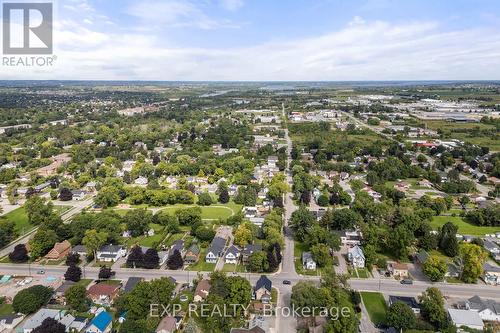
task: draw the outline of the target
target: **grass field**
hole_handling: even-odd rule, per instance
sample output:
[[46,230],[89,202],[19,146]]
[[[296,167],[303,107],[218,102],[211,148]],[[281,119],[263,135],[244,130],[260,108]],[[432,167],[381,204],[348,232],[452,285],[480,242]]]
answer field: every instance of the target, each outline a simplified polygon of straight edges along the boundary
[[[219,218],[226,219],[231,216],[238,212],[241,207],[238,209],[230,206],[220,205],[214,205],[210,206],[200,206],[202,211],[202,219],[207,220],[218,220]],[[162,209],[163,210],[173,214],[178,210],[183,208],[190,207],[190,205],[174,205],[172,206],[168,206]]]
[[462,217],[456,216],[455,217],[451,216],[434,216],[431,222],[431,226],[436,230],[447,222],[451,222],[458,226],[458,233],[464,235],[468,235],[481,236],[487,234],[491,234],[500,231],[500,228],[498,227],[476,226],[468,223],[463,220]]
[[14,312],[12,305],[13,304],[4,304],[0,305],[0,315],[4,315],[13,314]]
[[387,306],[383,297],[382,294],[374,292],[361,292],[362,299],[365,306],[369,314],[371,321],[375,324],[381,324],[385,323],[387,314]]
[[26,214],[24,207],[20,207],[6,214],[5,216],[9,221],[13,221],[15,224],[15,230],[18,235],[22,235],[31,230],[36,226],[30,224],[28,220],[28,216]]

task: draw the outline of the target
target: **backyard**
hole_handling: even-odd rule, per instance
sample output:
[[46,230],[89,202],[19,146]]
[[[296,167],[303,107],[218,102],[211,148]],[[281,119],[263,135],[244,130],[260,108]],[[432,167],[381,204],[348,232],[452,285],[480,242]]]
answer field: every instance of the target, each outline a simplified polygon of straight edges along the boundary
[[361,294],[365,307],[367,310],[371,320],[375,324],[384,324],[386,320],[387,312],[387,306],[383,297],[382,294],[375,292],[361,292]]

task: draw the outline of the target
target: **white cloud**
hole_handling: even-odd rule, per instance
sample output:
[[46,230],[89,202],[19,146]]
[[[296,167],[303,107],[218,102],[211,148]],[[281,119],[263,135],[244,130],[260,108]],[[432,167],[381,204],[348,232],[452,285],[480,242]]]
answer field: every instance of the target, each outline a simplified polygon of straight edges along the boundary
[[220,0],[221,6],[225,9],[230,11],[234,11],[239,9],[244,6],[244,1],[242,0]]
[[3,78],[45,79],[164,80],[375,80],[460,79],[498,79],[500,75],[500,40],[496,37],[499,31],[491,31],[485,28],[443,32],[436,22],[408,22],[398,25],[380,21],[366,22],[355,18],[356,24],[349,24],[343,29],[320,36],[294,40],[270,42],[242,48],[185,48],[167,47],[152,33],[137,33],[128,35],[98,32],[71,22],[64,22],[58,25],[55,35],[58,44],[56,68],[43,69],[34,75],[33,69],[1,68]]
[[126,9],[126,14],[139,18],[147,26],[152,27],[156,26],[167,27],[196,27],[201,29],[230,28],[236,27],[236,25],[227,22],[215,20],[205,14],[201,8],[193,3],[185,0],[166,0],[162,1],[156,0],[146,0],[144,1],[137,1]]

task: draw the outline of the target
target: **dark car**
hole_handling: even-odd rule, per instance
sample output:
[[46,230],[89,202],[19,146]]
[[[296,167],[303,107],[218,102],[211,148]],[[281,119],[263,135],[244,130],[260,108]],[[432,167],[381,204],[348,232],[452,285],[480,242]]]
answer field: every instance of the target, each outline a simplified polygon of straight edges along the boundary
[[409,279],[404,279],[399,283],[404,284],[411,285],[413,284],[413,280]]
[[287,280],[283,280],[283,284],[286,285],[291,285],[291,281]]

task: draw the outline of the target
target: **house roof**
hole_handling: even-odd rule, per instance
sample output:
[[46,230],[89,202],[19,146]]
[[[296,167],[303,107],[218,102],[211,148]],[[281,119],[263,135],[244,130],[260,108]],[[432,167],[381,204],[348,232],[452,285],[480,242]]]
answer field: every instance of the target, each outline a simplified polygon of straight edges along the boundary
[[92,296],[98,297],[104,295],[109,296],[115,294],[117,290],[119,287],[118,285],[103,283],[99,283],[92,285],[87,291],[87,295]]
[[198,255],[200,253],[200,249],[198,245],[196,244],[192,244],[187,251],[187,254],[191,253],[195,255]]
[[302,256],[302,260],[303,262],[314,261],[312,257],[312,256],[311,252],[303,252]]
[[174,332],[176,328],[176,319],[172,316],[165,316],[160,322],[156,329],[156,331],[165,330],[169,332]]
[[211,252],[217,254],[221,252],[224,248],[226,241],[225,239],[220,237],[216,236],[212,241],[208,250],[207,253]]
[[124,287],[123,288],[124,292],[130,292],[139,282],[143,280],[143,278],[141,277],[129,277]]
[[500,267],[496,265],[491,264],[487,262],[486,261],[483,265],[483,268],[484,272],[492,272],[499,273],[500,271]]
[[476,295],[477,296],[470,297],[468,301],[470,308],[476,310],[480,312],[485,310],[487,309],[491,310],[494,314],[500,315],[500,303],[490,299],[484,299]]
[[353,258],[358,257],[365,258],[364,254],[362,250],[359,246],[356,245],[348,250],[351,255]]
[[393,269],[400,270],[408,270],[408,268],[407,264],[396,262],[395,262],[391,263],[391,264],[393,268]]
[[417,261],[418,260],[420,263],[424,263],[427,259],[429,256],[429,254],[424,250],[422,250],[416,254]]
[[91,322],[91,325],[93,325],[102,331],[105,331],[107,327],[108,327],[112,320],[112,316],[107,312],[103,311],[97,315]]
[[260,244],[247,244],[243,250],[242,249],[242,254],[246,255],[250,255],[255,252],[257,252],[262,250],[262,245]]
[[476,326],[483,327],[484,325],[482,320],[477,312],[473,311],[457,309],[453,309],[449,308],[448,312],[453,323],[457,326]]
[[236,256],[240,253],[240,249],[236,246],[235,245],[231,245],[228,249],[226,253],[227,256],[227,254],[231,254],[235,256]]
[[67,290],[72,286],[76,284],[77,283],[72,281],[66,280],[55,290],[55,292],[60,294],[64,294],[66,290]]
[[85,246],[83,245],[77,245],[73,247],[72,250],[73,253],[83,253],[83,252],[87,253],[87,250]]
[[211,287],[210,281],[206,279],[202,279],[204,280],[199,281],[194,294],[196,297],[196,295],[201,297],[204,298],[206,297],[206,294],[201,291],[207,291],[208,293]]
[[498,251],[499,247],[494,243],[488,240],[484,240],[484,248],[485,248],[489,251],[495,250]]
[[392,304],[396,302],[402,302],[409,306],[411,308],[420,308],[420,305],[419,305],[414,297],[398,296],[389,296],[389,303]]
[[122,245],[118,245],[108,244],[103,246],[97,251],[102,252],[116,253],[118,252],[124,248]]
[[56,243],[51,251],[56,251],[59,253],[61,253],[71,248],[71,243],[67,240],[62,241],[64,242]]
[[255,290],[260,290],[258,289],[264,288],[270,292],[271,292],[272,287],[272,283],[265,275],[261,275],[261,276],[257,281],[255,286]]

